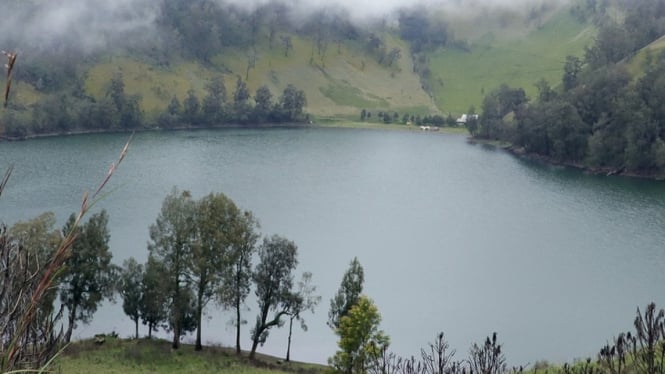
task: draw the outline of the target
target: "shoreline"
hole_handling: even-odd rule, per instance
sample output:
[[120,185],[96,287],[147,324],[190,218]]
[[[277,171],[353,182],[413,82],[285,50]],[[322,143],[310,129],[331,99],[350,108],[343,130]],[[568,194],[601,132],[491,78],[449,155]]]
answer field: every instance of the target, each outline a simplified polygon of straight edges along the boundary
[[546,156],[527,152],[522,147],[517,147],[510,143],[503,141],[473,138],[465,127],[452,127],[442,126],[433,131],[423,131],[418,125],[389,124],[348,120],[324,120],[320,122],[298,123],[272,123],[245,125],[236,123],[208,126],[179,126],[166,128],[154,127],[147,127],[136,129],[113,129],[107,130],[101,129],[79,130],[63,132],[54,132],[28,135],[20,137],[11,137],[0,134],[0,142],[14,142],[45,138],[60,137],[95,134],[118,134],[152,132],[209,130],[224,129],[296,129],[319,128],[372,130],[400,131],[438,133],[453,135],[466,135],[468,144],[478,144],[496,147],[501,149],[516,157],[549,165],[569,167],[589,174],[601,176],[616,176],[657,181],[665,181],[665,174],[629,172],[624,168],[594,168],[579,163],[558,161]]
[[514,156],[523,159],[537,162],[548,165],[557,166],[562,166],[578,170],[588,174],[600,176],[617,176],[629,178],[642,179],[656,181],[665,181],[665,175],[653,173],[642,173],[627,171],[625,167],[619,168],[602,167],[596,168],[573,162],[563,162],[555,160],[550,157],[527,152],[521,147],[517,147],[512,144],[507,142],[473,138],[471,135],[466,141],[470,144],[480,144],[493,146],[504,150]]
[[[44,138],[61,137],[94,134],[114,134],[177,131],[209,130],[222,129],[264,129],[328,128],[353,129],[387,130],[392,131],[422,131],[418,126],[412,125],[390,124],[336,120],[330,121],[303,123],[272,123],[245,125],[236,123],[208,126],[179,126],[166,128],[156,127],[146,127],[135,129],[100,129],[78,130],[62,132],[52,132],[28,135],[19,137],[15,137],[0,135],[0,142],[14,142]],[[442,127],[435,131],[428,131],[434,133],[438,132],[448,134],[463,134],[468,135],[468,131],[463,127]]]

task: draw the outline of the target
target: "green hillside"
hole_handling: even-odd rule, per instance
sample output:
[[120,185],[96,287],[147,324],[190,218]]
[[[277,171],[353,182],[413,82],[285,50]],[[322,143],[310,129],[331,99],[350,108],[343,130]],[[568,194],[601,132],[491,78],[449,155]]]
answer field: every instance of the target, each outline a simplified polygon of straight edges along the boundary
[[594,27],[576,21],[567,9],[561,9],[541,26],[531,29],[522,26],[523,35],[513,28],[502,35],[502,29],[488,29],[484,36],[472,42],[469,51],[446,49],[438,51],[431,56],[430,65],[432,72],[431,85],[437,105],[443,112],[464,113],[472,104],[478,109],[484,95],[504,83],[514,87],[523,87],[529,96],[533,97],[536,92],[535,83],[542,77],[555,86],[560,81],[563,71],[563,64],[567,55],[582,56],[585,46],[592,41],[594,34]]
[[[165,8],[163,12],[171,12],[157,30],[165,36],[154,44],[127,44],[88,55],[54,56],[35,47],[37,59],[18,61],[19,74],[13,87],[12,102],[16,104],[12,116],[12,128],[17,134],[50,131],[48,124],[30,124],[28,131],[19,128],[29,121],[32,105],[43,100],[43,112],[69,112],[73,118],[80,118],[81,107],[90,106],[89,112],[98,114],[108,102],[98,108],[87,102],[80,105],[74,102],[91,96],[99,102],[106,98],[111,78],[121,72],[126,95],[138,95],[140,108],[145,115],[143,126],[154,126],[156,118],[163,113],[174,96],[182,103],[191,88],[200,100],[205,97],[207,84],[214,78],[224,77],[228,102],[232,101],[238,78],[245,80],[251,96],[261,85],[267,85],[275,101],[290,83],[304,92],[307,99],[306,112],[318,119],[358,119],[363,108],[375,113],[385,111],[418,115],[446,114],[459,115],[473,105],[478,109],[484,94],[504,83],[524,87],[530,97],[535,93],[534,83],[543,77],[555,86],[560,80],[566,55],[583,55],[584,47],[593,40],[595,29],[590,22],[580,23],[567,7],[557,8],[546,3],[529,5],[532,9],[511,10],[482,7],[477,14],[462,17],[445,9],[425,9],[411,20],[428,21],[442,28],[419,32],[420,23],[411,24],[411,35],[426,34],[419,55],[412,55],[413,45],[401,38],[405,32],[398,23],[386,21],[382,24],[355,25],[343,14],[321,13],[299,23],[285,16],[290,10],[271,3],[250,15],[236,9],[229,13],[206,0],[200,0],[207,7],[176,1],[178,8]],[[387,62],[385,55],[398,50],[399,57]],[[64,91],[76,100],[58,102]],[[210,40],[211,31],[222,32],[218,40]],[[283,42],[287,37],[293,47],[286,51]],[[447,38],[436,39],[440,33],[449,34]],[[372,37],[381,41],[372,47]],[[199,24],[190,20],[203,18]]]
[[665,51],[665,35],[657,40],[648,45],[637,52],[635,56],[626,62],[626,66],[633,77],[637,78],[641,77],[644,73],[646,63]]
[[324,57],[312,52],[314,41],[292,35],[293,48],[286,57],[282,46],[268,47],[267,43],[257,45],[255,67],[248,70],[247,50],[231,49],[212,58],[212,64],[206,65],[192,61],[180,61],[173,63],[167,68],[156,67],[137,58],[129,57],[113,57],[90,68],[85,84],[86,90],[97,98],[102,97],[114,72],[122,72],[127,93],[141,95],[143,109],[149,113],[165,109],[174,94],[182,101],[189,89],[193,89],[203,98],[207,80],[222,73],[230,98],[235,88],[237,77],[246,78],[249,90],[253,93],[262,85],[266,84],[274,95],[278,95],[289,83],[305,91],[308,103],[307,111],[318,117],[357,117],[362,109],[381,110],[428,114],[438,110],[426,92],[422,90],[419,77],[413,73],[412,63],[408,57],[408,46],[402,41],[387,34],[383,37],[388,48],[399,48],[405,55],[389,67],[377,63],[376,58],[367,54],[357,43],[347,42],[339,46],[330,44]]

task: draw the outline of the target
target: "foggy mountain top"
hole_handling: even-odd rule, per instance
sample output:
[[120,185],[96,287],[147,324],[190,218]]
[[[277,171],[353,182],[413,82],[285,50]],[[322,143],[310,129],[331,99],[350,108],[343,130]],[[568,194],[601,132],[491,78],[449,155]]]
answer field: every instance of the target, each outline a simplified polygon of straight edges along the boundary
[[218,3],[230,3],[250,10],[274,1],[278,1],[287,4],[293,4],[300,8],[312,10],[330,6],[339,6],[349,11],[352,16],[359,19],[386,15],[403,8],[418,7],[433,7],[437,9],[454,13],[465,13],[482,8],[490,9],[494,8],[519,10],[527,10],[534,6],[546,3],[550,5],[568,3],[568,0],[553,1],[539,0],[367,0],[363,1],[351,0],[280,0],[217,0]]
[[42,49],[53,49],[58,48],[58,42],[65,40],[75,40],[78,47],[84,50],[95,49],[114,39],[130,33],[152,29],[159,10],[159,3],[151,0],[115,0],[111,1],[77,0],[50,1],[44,0],[20,1],[2,0],[0,6],[4,17],[0,25],[0,31],[3,40],[20,40],[27,41],[31,44],[31,48]]
[[[0,24],[0,40],[19,42],[29,44],[29,49],[46,50],[57,50],[69,48],[61,45],[74,43],[77,49],[91,51],[107,47],[117,41],[132,42],[136,39],[147,41],[157,37],[155,23],[159,18],[161,8],[166,1],[144,0],[115,0],[111,1],[91,0],[61,0],[57,1],[43,0],[0,0],[0,8],[5,16]],[[292,17],[297,21],[322,8],[344,8],[351,19],[356,23],[388,17],[400,9],[415,7],[428,7],[456,16],[477,16],[480,9],[485,14],[492,8],[513,9],[517,11],[526,11],[540,4],[553,4],[545,0],[337,0],[214,0],[219,6],[232,5],[239,9],[250,12],[273,1],[277,1],[293,9]],[[4,48],[21,48],[17,46],[3,45]],[[183,0],[185,5],[190,0]],[[171,0],[170,4],[178,1]]]

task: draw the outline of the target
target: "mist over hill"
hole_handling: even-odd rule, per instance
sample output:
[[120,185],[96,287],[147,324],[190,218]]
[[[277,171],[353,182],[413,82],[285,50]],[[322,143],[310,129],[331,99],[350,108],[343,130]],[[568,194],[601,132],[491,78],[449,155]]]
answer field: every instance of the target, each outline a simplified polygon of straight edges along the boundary
[[[122,113],[127,107],[89,109],[92,103],[99,107],[108,97],[112,78],[120,79],[124,93],[137,103],[140,112],[134,125],[154,126],[173,100],[183,103],[189,95],[203,102],[212,79],[220,79],[229,97],[220,97],[224,105],[232,106],[232,96],[241,80],[249,92],[248,103],[254,105],[256,90],[265,85],[276,102],[287,86],[292,85],[303,91],[306,97],[305,111],[316,117],[359,118],[361,110],[404,115],[458,115],[482,101],[482,92],[525,72],[529,79],[536,82],[534,71],[553,81],[560,78],[566,54],[580,54],[591,36],[589,23],[572,20],[568,2],[481,0],[354,2],[346,0],[336,2],[179,0],[126,0],[102,3],[88,0],[43,1],[19,1],[1,0],[0,7],[8,16],[0,26],[0,47],[19,52],[10,114],[4,123],[27,133],[53,130],[48,123],[35,124],[35,109],[69,114],[64,118],[53,122],[74,121],[73,127],[85,127],[95,122],[96,113],[107,111]],[[542,68],[543,61],[527,57],[542,54],[550,61],[546,69]],[[518,59],[496,60],[513,49]],[[491,70],[497,63],[515,68],[509,71]],[[572,28],[577,32],[557,38],[557,33]],[[92,113],[82,120],[80,113],[84,107]],[[119,119],[107,126],[120,126]],[[473,91],[458,87],[475,87]]]

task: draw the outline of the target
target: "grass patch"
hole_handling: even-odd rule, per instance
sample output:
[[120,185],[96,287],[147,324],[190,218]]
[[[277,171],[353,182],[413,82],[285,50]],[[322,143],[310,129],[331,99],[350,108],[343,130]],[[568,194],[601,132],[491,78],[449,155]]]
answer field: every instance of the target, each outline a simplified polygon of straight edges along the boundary
[[161,340],[130,340],[116,339],[107,337],[104,344],[98,345],[92,340],[76,342],[69,346],[61,356],[56,359],[53,369],[67,374],[88,373],[162,373],[167,374],[174,373],[200,373],[204,372],[227,373],[265,374],[270,373],[323,373],[327,367],[320,365],[293,362],[285,363],[271,356],[257,355],[257,360],[253,362],[248,360],[245,355],[239,357],[235,355],[231,349],[216,347],[204,347],[204,351],[196,352],[192,345],[182,345],[179,350],[172,350],[169,342]]
[[352,86],[346,82],[342,83],[332,83],[325,87],[321,87],[319,88],[322,94],[338,105],[347,106],[353,106],[357,108],[365,108],[388,107],[389,105],[385,99],[373,95],[369,96],[376,100],[369,100],[364,97],[361,90]]
[[141,108],[147,112],[152,112],[165,109],[173,96],[177,96],[181,101],[185,98],[188,90],[192,89],[202,98],[205,94],[205,86],[208,80],[220,73],[213,70],[206,68],[195,62],[183,62],[175,63],[169,68],[158,67],[131,57],[110,57],[90,68],[85,84],[86,91],[90,93],[97,98],[101,98],[105,96],[110,81],[115,73],[121,73],[125,84],[125,92],[130,95],[139,95],[141,99]]
[[433,53],[430,60],[432,75],[430,82],[434,93],[436,104],[442,111],[457,114],[465,113],[472,104],[478,110],[484,96],[492,90],[505,83],[513,87],[523,87],[530,97],[534,97],[537,91],[534,85],[539,79],[544,78],[553,85],[559,84],[563,71],[563,65],[567,55],[581,55],[585,46],[590,42],[594,34],[593,29],[576,21],[566,9],[560,11],[541,27],[531,32],[527,36],[507,40],[487,34],[472,46],[469,52],[458,50],[443,50]]
[[665,49],[665,35],[637,52],[633,58],[629,60],[626,64],[627,69],[636,80],[643,76],[647,67],[649,59],[656,59]]

